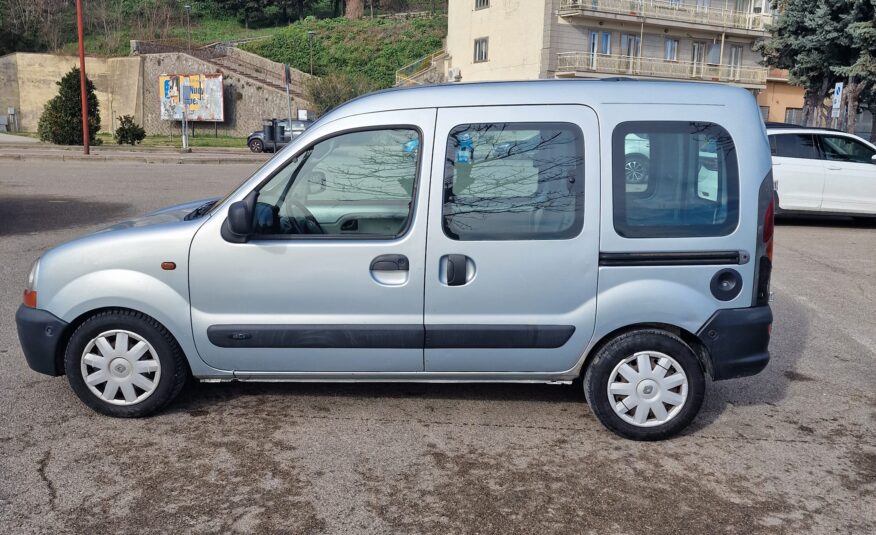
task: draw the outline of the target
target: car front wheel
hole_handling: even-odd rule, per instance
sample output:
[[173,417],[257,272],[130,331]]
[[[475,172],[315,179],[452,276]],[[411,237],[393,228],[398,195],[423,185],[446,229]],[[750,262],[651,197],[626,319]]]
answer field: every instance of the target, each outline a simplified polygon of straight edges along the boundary
[[650,329],[628,332],[610,341],[600,349],[589,366],[584,377],[585,395],[593,413],[604,426],[623,437],[636,440],[658,440],[670,437],[687,427],[699,412],[705,393],[705,377],[697,357],[689,346],[677,336],[665,331]]
[[264,151],[264,143],[259,139],[252,139],[248,144],[250,150],[254,153],[260,153]]
[[188,376],[188,369],[182,351],[173,337],[163,326],[151,317],[130,310],[110,310],[98,313],[84,321],[74,332],[67,345],[64,361],[66,374],[70,385],[81,401],[97,412],[114,417],[139,417],[148,415],[163,408],[179,394]]

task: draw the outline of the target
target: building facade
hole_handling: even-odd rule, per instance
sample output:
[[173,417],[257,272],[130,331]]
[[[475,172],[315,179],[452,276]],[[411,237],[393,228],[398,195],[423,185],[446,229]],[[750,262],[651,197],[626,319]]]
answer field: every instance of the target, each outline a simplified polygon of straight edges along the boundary
[[752,48],[756,41],[766,37],[772,17],[769,0],[451,0],[448,5],[447,76],[450,81],[475,81],[550,78],[599,78],[620,77],[726,83],[743,87],[758,95],[764,118],[784,120],[785,107],[796,107],[802,99],[802,89],[787,85],[787,81],[760,64],[762,56]]

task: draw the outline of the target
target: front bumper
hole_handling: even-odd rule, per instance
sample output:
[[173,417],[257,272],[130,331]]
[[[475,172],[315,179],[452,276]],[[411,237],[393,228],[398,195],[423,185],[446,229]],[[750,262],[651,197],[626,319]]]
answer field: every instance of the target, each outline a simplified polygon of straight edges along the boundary
[[64,375],[63,366],[60,357],[61,346],[68,324],[47,311],[27,307],[21,305],[16,314],[16,322],[20,344],[28,364],[34,371],[53,376]]
[[768,350],[770,335],[770,329],[773,319],[769,305],[758,307],[718,310],[696,334],[707,349],[710,359],[711,367],[709,371],[714,381],[754,375],[762,371],[768,364],[770,357]]

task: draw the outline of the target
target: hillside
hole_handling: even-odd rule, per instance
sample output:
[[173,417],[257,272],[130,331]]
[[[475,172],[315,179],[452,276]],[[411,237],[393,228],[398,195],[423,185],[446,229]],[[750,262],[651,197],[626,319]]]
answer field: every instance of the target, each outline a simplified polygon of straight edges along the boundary
[[308,31],[314,31],[313,48],[313,74],[320,75],[339,72],[352,75],[364,75],[376,88],[392,87],[396,70],[405,65],[442,48],[448,20],[443,16],[410,18],[384,18],[349,20],[344,18],[322,19],[309,18],[275,30],[271,38],[253,42],[242,46],[247,50],[277,62],[290,64],[294,67],[305,72],[310,72],[310,49],[308,41]]

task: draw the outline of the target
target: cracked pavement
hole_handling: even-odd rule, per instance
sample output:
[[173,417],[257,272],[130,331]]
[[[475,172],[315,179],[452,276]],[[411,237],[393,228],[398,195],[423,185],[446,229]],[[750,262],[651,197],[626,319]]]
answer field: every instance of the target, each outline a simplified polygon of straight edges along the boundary
[[164,413],[142,420],[111,419],[94,414],[77,400],[63,377],[52,378],[29,371],[19,348],[13,317],[30,263],[46,248],[109,223],[170,204],[222,194],[247,177],[256,165],[181,166],[153,164],[0,161],[0,484],[0,533],[164,532],[421,533],[798,533],[874,533],[876,524],[876,222],[793,220],[777,226],[772,363],[759,377],[709,384],[702,413],[684,435],[661,443],[635,443],[615,437],[597,423],[576,387],[543,385],[339,384],[192,384]]

